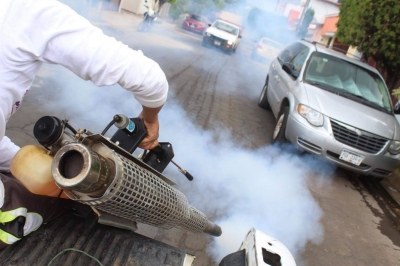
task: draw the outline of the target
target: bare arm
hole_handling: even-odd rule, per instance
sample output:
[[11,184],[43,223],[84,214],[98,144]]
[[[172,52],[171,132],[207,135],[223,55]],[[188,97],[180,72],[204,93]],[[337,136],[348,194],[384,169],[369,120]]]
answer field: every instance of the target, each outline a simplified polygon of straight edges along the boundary
[[143,118],[147,131],[147,135],[143,140],[139,146],[141,148],[146,150],[150,150],[158,145],[159,129],[159,125],[158,114],[160,110],[161,110],[163,106],[162,106],[155,108],[151,108],[143,106],[143,109],[139,116],[139,117]]

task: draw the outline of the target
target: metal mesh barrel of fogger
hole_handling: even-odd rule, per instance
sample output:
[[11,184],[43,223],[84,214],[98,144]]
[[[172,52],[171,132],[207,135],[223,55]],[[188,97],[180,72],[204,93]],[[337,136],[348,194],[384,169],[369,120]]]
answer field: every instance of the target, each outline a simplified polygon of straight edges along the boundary
[[[55,181],[60,187],[73,192],[79,196],[75,200],[95,207],[100,210],[119,217],[148,224],[167,229],[174,227],[178,227],[197,233],[202,232],[216,236],[221,234],[220,227],[209,221],[203,213],[188,204],[188,200],[183,193],[166,183],[150,171],[109,149],[113,156],[112,160],[104,157],[80,143],[73,143],[62,147],[56,154],[53,161],[52,170]],[[76,169],[68,173],[69,165],[74,165]],[[97,179],[92,177],[97,175]]]

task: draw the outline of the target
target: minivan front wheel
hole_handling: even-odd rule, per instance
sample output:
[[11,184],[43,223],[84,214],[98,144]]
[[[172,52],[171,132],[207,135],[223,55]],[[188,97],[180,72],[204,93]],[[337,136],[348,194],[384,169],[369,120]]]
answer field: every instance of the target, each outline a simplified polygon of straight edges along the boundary
[[286,128],[289,112],[289,107],[287,106],[285,107],[284,107],[280,114],[279,114],[277,122],[275,126],[272,138],[272,143],[283,143],[287,141],[285,135]]
[[268,79],[267,79],[263,88],[260,95],[259,99],[258,106],[265,109],[270,110],[270,106],[268,102],[267,96],[268,86]]

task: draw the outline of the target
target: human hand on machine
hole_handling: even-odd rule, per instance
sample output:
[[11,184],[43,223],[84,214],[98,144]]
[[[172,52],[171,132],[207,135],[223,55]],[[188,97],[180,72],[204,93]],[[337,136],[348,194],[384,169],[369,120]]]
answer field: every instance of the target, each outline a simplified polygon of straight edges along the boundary
[[[150,108],[144,107],[143,110],[139,116],[139,120],[134,118],[129,119],[128,117],[122,114],[115,115],[112,121],[103,132],[103,136],[111,124],[113,124],[118,127],[121,131],[116,133],[111,139],[111,141],[115,142],[123,148],[131,153],[138,147],[145,150],[141,157],[144,162],[161,173],[171,161],[189,181],[193,181],[193,176],[188,172],[172,160],[174,156],[172,145],[167,142],[158,143],[159,127],[157,111],[155,108]],[[146,118],[151,121],[146,122]]]
[[145,137],[139,145],[139,147],[146,150],[150,150],[154,148],[159,145],[158,141],[159,135],[159,128],[158,113],[162,108],[162,106],[161,106],[157,108],[150,108],[143,106],[143,110],[142,111],[139,115],[139,117],[143,119],[146,129],[147,132]]

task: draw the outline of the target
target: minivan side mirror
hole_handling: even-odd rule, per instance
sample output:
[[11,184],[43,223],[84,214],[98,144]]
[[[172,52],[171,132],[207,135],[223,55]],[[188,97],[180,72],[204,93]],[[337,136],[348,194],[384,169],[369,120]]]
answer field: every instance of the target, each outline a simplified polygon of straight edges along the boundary
[[286,62],[285,62],[282,67],[283,70],[291,76],[295,78],[299,77],[298,76],[298,73],[295,71],[294,66],[293,64]]
[[219,265],[220,266],[246,266],[246,249],[242,249],[242,250],[237,251],[226,256],[222,259]]
[[397,100],[397,101],[393,108],[394,112],[394,114],[399,115],[400,113],[400,100]]

